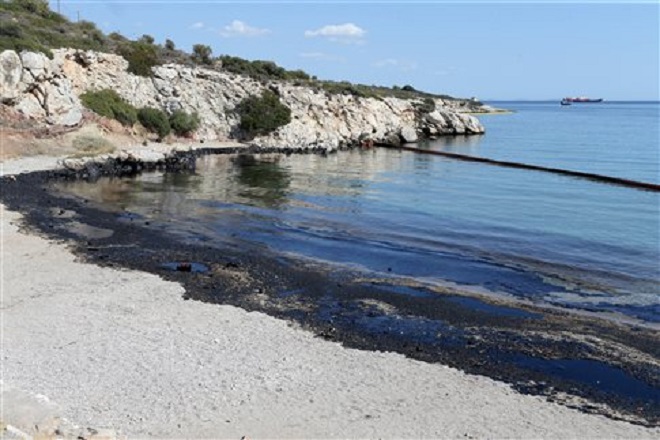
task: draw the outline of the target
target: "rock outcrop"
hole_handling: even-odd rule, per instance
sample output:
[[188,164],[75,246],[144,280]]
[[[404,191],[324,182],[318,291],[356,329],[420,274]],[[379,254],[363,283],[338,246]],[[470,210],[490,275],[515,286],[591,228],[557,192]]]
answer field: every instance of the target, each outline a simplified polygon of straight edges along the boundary
[[238,118],[233,111],[239,102],[250,95],[258,95],[266,88],[275,91],[292,112],[292,121],[270,135],[256,138],[251,142],[263,147],[304,148],[319,147],[330,150],[365,140],[372,142],[416,142],[419,138],[443,135],[484,133],[484,129],[476,118],[463,112],[475,108],[466,101],[451,101],[435,100],[436,110],[430,113],[419,112],[419,102],[391,97],[381,99],[329,94],[322,90],[280,81],[259,82],[251,78],[204,68],[170,64],[154,67],[151,79],[127,73],[128,61],[117,55],[69,49],[53,50],[53,60],[38,53],[5,51],[0,54],[1,76],[1,100],[33,120],[49,124],[70,126],[80,123],[84,111],[79,96],[87,91],[112,89],[135,107],[151,106],[170,112],[180,109],[198,113],[202,122],[195,135],[200,140],[228,139],[240,135]]
[[13,51],[5,51],[0,54],[0,63],[2,67],[0,97],[3,104],[13,105],[15,109],[32,119],[54,125],[72,126],[78,124],[82,117],[82,106],[78,97],[74,92],[70,81],[58,65],[41,53],[23,52],[20,55]]

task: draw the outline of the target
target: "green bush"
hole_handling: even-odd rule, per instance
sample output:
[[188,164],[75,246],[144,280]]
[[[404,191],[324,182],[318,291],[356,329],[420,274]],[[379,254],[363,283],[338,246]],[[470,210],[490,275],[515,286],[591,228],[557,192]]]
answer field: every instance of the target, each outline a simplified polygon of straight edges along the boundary
[[118,32],[113,32],[108,35],[108,38],[113,41],[120,42],[125,42],[129,40]]
[[46,55],[48,58],[53,59],[53,55],[52,51],[48,48],[35,41],[31,38],[0,38],[0,52],[7,50],[13,50],[17,52],[25,51],[36,52],[40,52]]
[[171,131],[170,123],[166,114],[162,111],[158,109],[145,107],[138,110],[138,118],[140,122],[144,127],[158,135],[160,140],[168,135]]
[[301,70],[288,71],[271,61],[266,61],[260,60],[250,61],[237,57],[227,55],[223,55],[217,58],[221,61],[224,70],[234,73],[249,76],[258,79],[296,80],[309,80],[310,76],[305,72]]
[[130,126],[134,125],[137,121],[137,111],[134,107],[127,103],[124,102],[115,104],[114,109],[113,107],[114,118],[122,124],[126,126]]
[[250,96],[241,101],[235,109],[240,118],[240,128],[247,137],[251,138],[260,135],[264,135],[269,133],[284,125],[288,124],[291,120],[291,111],[288,107],[281,103],[278,96],[273,92],[269,90],[265,90],[261,96]]
[[285,75],[286,79],[297,80],[309,80],[311,79],[310,75],[305,72],[305,71],[298,69],[299,70],[287,71]]
[[197,113],[189,114],[181,110],[177,110],[170,115],[169,122],[172,130],[175,134],[179,136],[183,136],[194,131],[199,127],[200,121]]
[[330,81],[323,81],[318,84],[324,91],[331,95],[335,95],[339,94],[365,98],[374,98],[379,96],[368,86],[353,84],[347,81],[336,82]]
[[23,38],[23,33],[21,28],[18,24],[12,23],[4,23],[0,28],[0,37],[19,38]]
[[151,76],[151,68],[156,65],[160,64],[156,46],[142,41],[132,42],[120,46],[119,53],[129,62],[128,71],[131,73],[142,76]]
[[83,105],[99,115],[114,119],[127,126],[133,125],[137,120],[137,110],[131,105],[122,99],[115,91],[108,89],[95,92],[88,92],[80,96]]
[[436,104],[434,99],[429,97],[425,97],[421,103],[417,103],[413,104],[419,113],[426,114],[433,112],[436,108]]

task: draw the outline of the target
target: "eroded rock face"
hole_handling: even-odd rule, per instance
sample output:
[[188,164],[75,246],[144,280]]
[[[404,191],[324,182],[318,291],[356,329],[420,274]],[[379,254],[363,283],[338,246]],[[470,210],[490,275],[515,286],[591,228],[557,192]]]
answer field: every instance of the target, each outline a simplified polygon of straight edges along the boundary
[[72,126],[78,124],[82,118],[82,107],[69,79],[64,75],[59,65],[41,53],[23,52],[20,55],[13,51],[7,50],[0,53],[0,65],[2,69],[0,76],[2,84],[2,102],[12,106],[26,116],[36,121],[54,125]]
[[19,55],[12,51],[6,51],[0,54],[2,88],[2,102],[10,104],[32,119],[50,124],[75,125],[81,121],[83,108],[78,97],[87,91],[112,89],[135,107],[154,107],[170,112],[181,110],[198,113],[202,122],[195,135],[198,139],[227,139],[239,136],[238,119],[233,110],[247,96],[260,94],[267,87],[279,94],[281,101],[292,110],[292,122],[271,134],[256,138],[251,142],[264,147],[298,148],[319,147],[331,150],[366,139],[377,142],[388,142],[397,139],[404,142],[415,142],[423,135],[466,134],[483,133],[483,128],[476,118],[456,111],[461,105],[436,99],[437,110],[429,114],[419,114],[413,101],[394,98],[375,99],[341,95],[329,95],[322,91],[283,82],[260,83],[250,78],[203,68],[169,64],[153,68],[153,75],[149,79],[127,73],[128,62],[118,55],[68,49],[53,50],[53,61],[41,54],[25,52]]

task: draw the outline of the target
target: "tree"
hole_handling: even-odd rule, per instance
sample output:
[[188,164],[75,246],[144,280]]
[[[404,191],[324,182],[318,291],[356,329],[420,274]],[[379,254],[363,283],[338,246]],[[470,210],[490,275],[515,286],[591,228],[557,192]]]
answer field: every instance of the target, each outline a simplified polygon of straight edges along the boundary
[[193,47],[193,61],[203,64],[211,64],[211,58],[212,50],[210,46],[201,44],[195,44]]
[[152,35],[145,34],[138,40],[147,44],[154,44],[154,37],[150,36]]
[[175,44],[172,40],[168,39],[166,39],[165,44],[165,48],[170,51],[174,51],[176,49]]

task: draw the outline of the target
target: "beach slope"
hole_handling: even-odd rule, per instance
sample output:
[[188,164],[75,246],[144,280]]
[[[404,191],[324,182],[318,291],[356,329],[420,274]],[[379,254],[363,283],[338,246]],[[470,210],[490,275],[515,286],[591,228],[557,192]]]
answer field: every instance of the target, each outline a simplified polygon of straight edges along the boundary
[[[238,308],[183,300],[183,287],[150,274],[102,267],[77,261],[64,244],[48,241],[21,229],[21,216],[1,207],[3,424],[35,435],[35,423],[52,430],[64,418],[70,426],[99,429],[108,428],[118,436],[140,437],[287,438],[502,438],[659,438],[660,429],[650,429],[585,413],[513,391],[508,385],[439,365],[412,360],[398,354],[352,350],[314,336],[285,321]],[[48,402],[50,419],[30,420],[30,410],[10,404],[24,395],[35,396],[34,402]],[[37,166],[38,160],[26,165],[9,164],[7,169]]]

